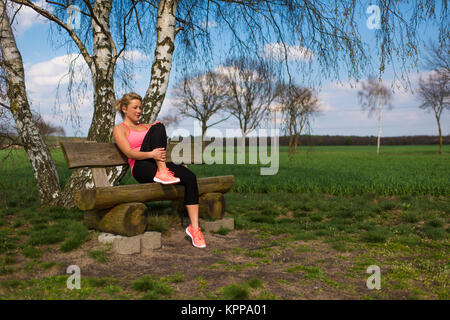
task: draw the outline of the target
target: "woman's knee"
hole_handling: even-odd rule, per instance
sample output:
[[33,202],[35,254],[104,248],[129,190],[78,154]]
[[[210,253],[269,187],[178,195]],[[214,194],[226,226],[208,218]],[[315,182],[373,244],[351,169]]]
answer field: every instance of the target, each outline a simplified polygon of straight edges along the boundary
[[163,123],[159,122],[158,123],[151,125],[150,130],[154,131],[157,130],[164,130],[165,132],[165,127]]

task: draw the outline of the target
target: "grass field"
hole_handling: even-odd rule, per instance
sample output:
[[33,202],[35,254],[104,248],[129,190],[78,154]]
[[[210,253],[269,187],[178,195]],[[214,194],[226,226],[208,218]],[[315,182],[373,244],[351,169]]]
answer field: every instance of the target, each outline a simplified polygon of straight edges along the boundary
[[[168,248],[160,251],[149,269],[147,260],[126,261],[146,275],[132,277],[124,266],[127,262],[96,242],[97,232],[83,227],[81,210],[60,208],[40,209],[30,166],[24,152],[16,151],[0,164],[0,298],[9,299],[315,299],[449,299],[449,231],[450,154],[437,155],[437,146],[385,146],[377,157],[374,147],[302,147],[299,153],[290,158],[285,147],[280,149],[280,166],[277,176],[260,176],[260,165],[194,165],[189,167],[200,177],[232,174],[236,177],[233,189],[226,195],[227,215],[235,219],[236,231],[223,230],[205,237],[210,244],[206,250],[200,251],[178,240],[182,234],[168,202],[150,203],[149,230],[161,231]],[[84,277],[82,290],[68,290],[65,285],[68,276],[64,270],[74,256],[81,257],[93,272]],[[369,265],[379,265],[382,272],[382,290],[368,290],[365,284],[366,270]],[[57,149],[52,153],[63,185],[70,175],[61,152]],[[189,272],[176,262],[186,258],[186,251],[197,258]],[[122,183],[136,183],[128,172]]]

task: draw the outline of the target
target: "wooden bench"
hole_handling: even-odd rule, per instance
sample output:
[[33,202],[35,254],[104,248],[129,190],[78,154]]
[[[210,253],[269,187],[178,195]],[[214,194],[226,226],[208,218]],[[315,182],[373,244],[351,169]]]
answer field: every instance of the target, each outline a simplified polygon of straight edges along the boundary
[[[111,186],[106,173],[106,167],[124,165],[128,164],[127,158],[114,143],[68,142],[60,142],[61,147],[69,169],[87,167],[92,171],[94,187],[90,189],[76,190],[73,195],[78,208],[84,211],[84,223],[90,228],[106,232],[128,236],[133,236],[145,232],[147,225],[147,208],[143,202],[172,200],[174,209],[181,215],[186,215],[183,203],[184,195],[184,186],[178,184],[172,185],[164,185],[157,183],[150,183],[129,185]],[[200,217],[216,220],[222,218],[225,212],[225,201],[223,194],[230,190],[234,182],[234,175],[197,178],[199,193],[199,213]],[[171,162],[170,154],[176,144],[168,144],[167,149],[166,161]],[[193,154],[190,161],[185,161],[184,164],[193,163]]]

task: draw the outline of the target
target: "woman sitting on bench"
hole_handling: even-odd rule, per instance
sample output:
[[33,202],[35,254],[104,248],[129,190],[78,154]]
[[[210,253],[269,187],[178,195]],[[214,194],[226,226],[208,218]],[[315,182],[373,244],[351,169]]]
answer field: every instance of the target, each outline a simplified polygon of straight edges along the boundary
[[122,152],[127,156],[131,171],[132,176],[140,183],[145,183],[156,182],[164,184],[172,184],[179,183],[185,187],[184,202],[186,206],[191,223],[185,230],[187,234],[191,237],[192,243],[195,247],[202,248],[207,247],[202,233],[198,225],[199,207],[199,200],[197,180],[195,174],[186,167],[172,163],[166,163],[166,155],[167,137],[165,127],[161,122],[157,121],[151,124],[140,124],[139,119],[142,112],[142,97],[133,92],[125,95],[115,103],[115,109],[119,111],[123,119],[122,123],[114,127],[113,134],[116,143]]

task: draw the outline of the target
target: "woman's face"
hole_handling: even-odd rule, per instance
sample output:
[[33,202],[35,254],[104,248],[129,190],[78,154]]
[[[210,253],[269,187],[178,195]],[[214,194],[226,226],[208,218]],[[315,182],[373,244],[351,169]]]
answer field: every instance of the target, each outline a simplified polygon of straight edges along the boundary
[[134,100],[131,100],[127,107],[122,107],[122,111],[124,112],[125,117],[127,117],[133,122],[138,122],[141,114],[142,114],[142,105],[141,101],[137,99],[132,99]]

